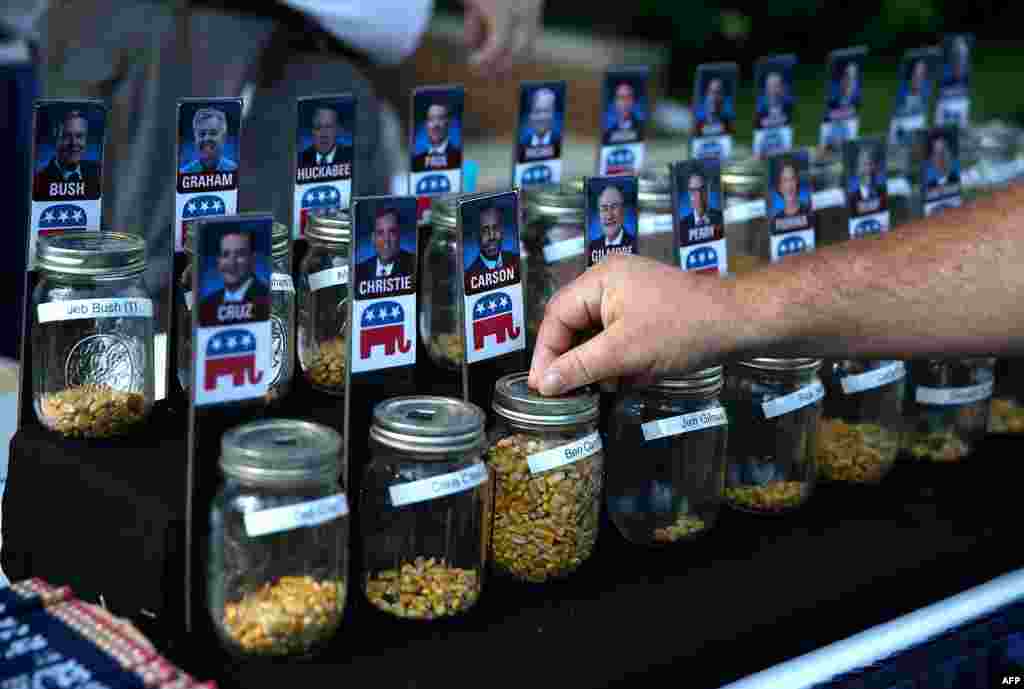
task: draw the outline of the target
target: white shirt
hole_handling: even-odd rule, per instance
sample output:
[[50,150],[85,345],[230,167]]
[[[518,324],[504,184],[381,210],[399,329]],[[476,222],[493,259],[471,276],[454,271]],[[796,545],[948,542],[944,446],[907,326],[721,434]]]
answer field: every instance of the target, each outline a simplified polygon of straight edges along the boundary
[[532,137],[530,146],[535,146],[550,145],[553,132],[549,131],[542,137],[538,137],[535,133]]
[[446,137],[440,145],[436,146],[431,146],[426,155],[446,155],[447,147],[450,140]]
[[500,252],[498,258],[492,261],[487,258],[481,253],[480,257],[485,266],[490,270],[495,270],[503,267],[502,258]]
[[325,154],[321,154],[318,150],[316,153],[317,159],[316,164],[321,165],[329,164],[333,164],[334,158],[337,151],[337,145],[331,149],[330,153]]
[[941,186],[945,186],[948,182],[949,179],[948,174],[937,179],[937,185]]
[[710,221],[706,215],[698,216],[695,210],[693,214],[695,222],[695,226],[700,226],[710,224]]
[[376,261],[376,277],[390,277],[395,264],[393,260],[391,263],[385,264],[381,263],[379,257]]
[[606,240],[606,246],[619,246],[623,243],[624,237],[624,228],[621,226],[616,236],[611,240]]
[[238,289],[231,291],[225,287],[224,300],[226,302],[242,302],[246,300],[245,296],[246,292],[252,283],[254,279],[251,277],[243,283]]

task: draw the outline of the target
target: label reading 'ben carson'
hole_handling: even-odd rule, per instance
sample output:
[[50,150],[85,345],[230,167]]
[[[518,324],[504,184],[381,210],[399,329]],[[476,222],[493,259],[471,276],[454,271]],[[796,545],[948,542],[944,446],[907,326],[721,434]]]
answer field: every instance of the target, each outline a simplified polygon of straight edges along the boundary
[[531,474],[538,474],[585,459],[594,455],[601,451],[603,447],[599,432],[594,432],[567,444],[532,454],[527,459],[528,464]]

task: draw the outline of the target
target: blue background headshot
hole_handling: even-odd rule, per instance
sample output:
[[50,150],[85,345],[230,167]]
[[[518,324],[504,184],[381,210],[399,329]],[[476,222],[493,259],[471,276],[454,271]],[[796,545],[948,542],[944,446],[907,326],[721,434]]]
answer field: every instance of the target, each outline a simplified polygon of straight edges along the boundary
[[632,87],[635,101],[632,112],[634,120],[637,124],[641,138],[643,137],[644,125],[648,118],[648,105],[647,92],[648,70],[633,69],[629,70],[612,71],[606,75],[604,85],[604,100],[605,104],[603,120],[603,131],[607,131],[615,126],[618,120],[618,115],[615,105],[615,97],[616,89],[622,84],[627,84]]
[[198,158],[193,127],[193,118],[196,111],[206,108],[216,109],[224,113],[228,127],[221,156],[239,164],[239,147],[238,138],[242,107],[239,101],[209,101],[203,102],[187,101],[179,104],[178,134],[179,140],[179,150],[178,171]]
[[566,86],[565,82],[532,82],[528,84],[522,84],[520,90],[520,106],[519,143],[523,145],[529,145],[533,132],[530,123],[530,114],[534,93],[543,89],[549,89],[555,93],[555,102],[553,122],[551,128],[552,134],[552,143],[561,140],[565,116],[565,102]]
[[222,277],[217,268],[217,258],[220,253],[220,242],[224,235],[238,232],[249,233],[253,252],[253,271],[257,279],[269,288],[271,275],[270,254],[271,245],[272,219],[266,218],[236,218],[218,221],[209,221],[199,230],[201,234],[201,249],[200,262],[201,268],[200,299],[204,299],[224,286]]
[[932,162],[931,158],[933,147],[938,139],[944,139],[947,150],[947,177],[956,177],[949,180],[949,184],[959,183],[960,173],[959,144],[958,130],[954,127],[943,127],[927,131],[926,139],[927,145],[924,151],[925,155],[924,162],[925,185],[929,185],[937,181],[942,176]]
[[797,59],[794,55],[768,56],[759,60],[755,68],[755,86],[756,100],[755,115],[761,115],[767,111],[767,99],[765,95],[765,86],[766,78],[769,74],[776,73],[781,74],[785,89],[785,95],[783,99],[784,107],[791,114],[790,110],[794,103],[794,87],[793,74]]
[[799,201],[801,206],[809,209],[812,195],[809,171],[809,157],[807,151],[798,151],[774,156],[769,159],[770,201],[769,216],[773,217],[783,211],[784,203],[781,195],[778,191],[779,177],[784,166],[789,163],[794,163],[799,171]]
[[735,65],[699,65],[696,74],[694,97],[694,117],[697,122],[702,123],[706,120],[705,96],[708,85],[713,79],[721,79],[723,84],[723,100],[720,118],[724,121],[731,122],[735,119],[735,108],[734,104],[738,74]]
[[338,114],[338,124],[336,142],[338,146],[349,147],[353,145],[353,132],[355,117],[355,102],[354,97],[348,95],[306,98],[300,100],[297,107],[296,152],[297,157],[304,151],[313,145],[312,125],[315,112],[322,107],[333,109]]
[[464,108],[464,89],[460,87],[429,87],[416,90],[413,96],[413,115],[414,126],[412,147],[414,155],[419,155],[429,151],[429,143],[426,131],[426,118],[428,108],[434,104],[441,104],[449,107],[449,121],[448,136],[449,144],[462,150],[461,131],[461,125]]
[[876,137],[847,141],[844,145],[844,168],[846,172],[847,192],[851,194],[859,194],[860,184],[859,159],[862,151],[866,150],[873,153],[875,164],[875,173],[872,180],[872,186],[885,189],[887,182],[887,171],[886,148],[881,139]]
[[[859,108],[861,104],[864,75],[863,64],[865,53],[862,49],[850,49],[842,51],[837,51],[830,55],[829,60],[830,69],[827,102],[830,108],[834,107],[840,97],[842,81],[847,65],[852,63],[857,65],[857,78],[852,99],[854,108]],[[829,116],[826,111],[826,121]]]
[[496,197],[470,201],[461,206],[463,225],[463,259],[464,269],[468,270],[478,257],[480,253],[480,213],[483,208],[493,205],[497,207],[501,215],[503,230],[501,251],[520,255],[518,225],[515,221],[515,193],[509,192]]
[[688,160],[673,166],[672,173],[676,180],[677,188],[678,217],[681,219],[687,217],[692,211],[688,190],[688,183],[692,174],[703,174],[708,196],[708,209],[722,211],[722,204],[720,164],[719,159],[710,159]]
[[[974,36],[970,34],[957,34],[946,36],[943,41],[942,87],[954,89],[967,88],[969,84],[972,65],[972,57]],[[954,71],[954,63],[957,59],[958,53],[966,49],[966,70],[957,78]]]
[[587,227],[587,237],[588,241],[598,240],[605,236],[601,221],[598,201],[601,195],[608,186],[616,186],[623,195],[624,201],[624,213],[623,226],[626,234],[633,238],[637,237],[637,216],[638,182],[636,177],[622,177],[589,178],[587,188],[587,206],[588,210]]
[[[897,92],[895,109],[896,115],[910,115],[923,114],[927,110],[938,65],[937,56],[921,54],[916,52],[905,57],[901,63],[900,70],[900,84]],[[911,82],[914,70],[919,62],[924,62],[927,71],[920,93],[922,102],[916,104],[907,102],[907,98],[911,91]]]
[[48,102],[39,104],[36,113],[36,158],[34,162],[34,172],[41,172],[56,155],[55,127],[61,123],[66,113],[73,111],[80,111],[88,122],[86,145],[86,149],[82,156],[83,160],[102,163],[103,145],[106,123],[106,108],[103,104],[84,102],[80,103]]
[[373,240],[377,212],[389,208],[397,209],[399,216],[399,242],[400,250],[416,255],[417,226],[416,219],[416,197],[383,197],[362,199],[356,204],[356,262],[360,263],[376,256],[376,251]]

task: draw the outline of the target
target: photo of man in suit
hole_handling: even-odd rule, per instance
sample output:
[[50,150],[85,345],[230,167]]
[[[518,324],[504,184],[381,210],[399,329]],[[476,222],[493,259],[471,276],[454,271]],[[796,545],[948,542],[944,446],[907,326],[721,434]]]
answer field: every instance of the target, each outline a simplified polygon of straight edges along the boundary
[[959,184],[959,176],[956,170],[949,144],[944,135],[937,135],[931,140],[927,168],[927,180],[926,185],[927,189],[934,189]]
[[777,71],[773,71],[766,74],[764,81],[763,93],[758,97],[757,106],[757,118],[756,127],[761,128],[769,128],[786,126],[790,121],[793,107],[792,100],[789,96],[783,74]]
[[970,49],[966,36],[956,36],[951,40],[947,50],[947,64],[942,83],[943,89],[960,89],[966,87],[969,79],[970,61]]
[[414,156],[412,163],[412,172],[423,172],[431,170],[445,170],[462,168],[462,153],[460,148],[456,146],[450,141],[449,134],[451,115],[451,109],[447,104],[436,102],[428,105],[424,124],[428,145],[428,149]]
[[386,207],[377,211],[374,220],[373,243],[376,254],[356,265],[356,280],[360,283],[378,278],[392,278],[412,276],[415,266],[415,258],[412,253],[402,250],[400,244],[400,215],[396,207]]
[[466,270],[467,281],[474,290],[480,281],[475,279],[484,274],[510,267],[514,271],[508,280],[519,279],[519,256],[515,253],[501,250],[504,240],[504,224],[501,209],[494,205],[489,205],[481,209],[479,216],[479,253]]
[[837,112],[833,117],[843,117],[850,116],[842,113],[859,106],[859,80],[860,68],[858,62],[850,60],[843,67],[837,90],[830,100],[829,108]]
[[682,233],[680,240],[680,245],[686,245],[693,242],[710,240],[723,236],[723,215],[721,211],[710,207],[709,200],[709,191],[705,174],[698,172],[694,172],[689,175],[687,182],[687,188],[690,210],[682,219],[681,225]]
[[222,287],[203,298],[200,307],[200,321],[205,325],[215,325],[250,321],[257,318],[260,311],[270,308],[270,287],[258,278],[255,271],[258,258],[253,250],[252,236],[249,232],[227,231],[220,238],[216,266],[223,283]]
[[195,148],[197,157],[181,167],[180,173],[224,173],[237,171],[238,167],[236,162],[224,156],[224,147],[228,133],[227,115],[221,110],[216,108],[201,108],[193,115],[193,132]]
[[592,265],[598,263],[609,253],[618,253],[633,254],[637,253],[635,236],[629,233],[624,226],[625,214],[625,199],[621,190],[613,185],[609,185],[601,193],[598,198],[598,208],[602,234],[600,238],[590,241],[588,247],[588,254]]
[[726,110],[726,85],[724,79],[717,77],[712,77],[707,81],[702,99],[697,109],[696,116],[697,123],[696,134],[718,134],[731,132],[731,119]]
[[635,112],[636,106],[636,94],[633,85],[624,81],[616,85],[613,96],[613,111],[606,125],[604,144],[608,145],[638,141],[642,138],[642,122]]
[[910,64],[901,87],[901,95],[896,114],[898,116],[909,116],[921,114],[925,111],[929,99],[928,87],[929,65],[927,59],[922,57],[914,59]]
[[532,95],[530,110],[528,116],[529,125],[518,145],[517,157],[518,163],[524,163],[560,157],[560,138],[554,129],[557,103],[557,95],[554,90],[545,87],[537,89]]
[[55,154],[45,166],[35,174],[33,182],[33,198],[37,200],[48,200],[60,198],[89,199],[99,198],[101,191],[101,168],[98,162],[84,159],[88,144],[88,120],[82,111],[70,110],[53,127],[53,135]]
[[783,162],[779,171],[776,189],[781,205],[773,211],[773,219],[785,218],[808,214],[810,210],[809,202],[803,202],[800,198],[800,171],[796,162],[791,159],[787,159]]
[[313,144],[300,153],[299,167],[307,167],[323,165],[330,165],[351,162],[351,151],[346,147],[339,148],[337,140],[339,132],[339,115],[335,109],[326,105],[321,105],[314,110],[311,125]]
[[881,180],[879,173],[878,154],[871,146],[862,146],[857,155],[856,175],[851,176],[848,191],[851,214],[860,214],[857,206],[867,202],[880,201],[880,207],[884,209],[887,190]]

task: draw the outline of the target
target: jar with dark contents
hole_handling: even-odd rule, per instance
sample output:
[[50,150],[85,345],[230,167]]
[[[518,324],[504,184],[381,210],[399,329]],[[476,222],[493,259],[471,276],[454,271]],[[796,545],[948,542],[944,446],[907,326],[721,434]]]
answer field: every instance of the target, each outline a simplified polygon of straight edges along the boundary
[[457,232],[457,208],[458,194],[433,198],[431,208],[431,231],[425,247],[421,252],[421,260],[418,301],[419,315],[419,327],[421,342],[434,365],[441,369],[454,371],[458,370],[463,360],[464,338],[459,306],[459,282]]
[[154,400],[154,304],[142,281],[146,265],[145,244],[141,238],[127,233],[71,231],[59,235],[40,237],[37,244],[37,264],[40,276],[31,298],[32,399],[37,419],[44,427],[70,438],[106,438],[125,434],[139,427],[150,414]]
[[690,540],[708,531],[717,519],[723,498],[728,417],[718,398],[723,385],[722,366],[717,366],[682,376],[662,379],[652,384],[620,393],[612,414],[609,443],[614,458],[607,466],[607,501],[610,518],[627,541],[643,545],[660,545]]
[[767,241],[768,231],[764,195],[767,162],[753,158],[742,158],[724,162],[722,169],[722,186],[725,197],[726,240],[730,275],[740,275],[768,262],[768,250]]
[[484,432],[485,416],[479,407],[450,397],[412,396],[388,400],[375,407],[370,435],[371,457],[362,485],[360,502],[364,553],[364,592],[371,604],[385,613],[406,619],[431,620],[460,615],[473,608],[480,596],[491,521],[492,480],[482,457],[486,440]]
[[842,177],[842,165],[841,154],[822,153],[822,149],[813,148],[810,163],[810,174],[814,198],[814,206],[816,227],[816,245],[824,246],[849,240],[849,216]]
[[723,399],[730,421],[730,441],[727,448],[728,465],[726,477],[725,500],[734,509],[755,514],[781,514],[798,508],[810,497],[817,482],[816,436],[825,390],[817,374],[823,362],[818,359],[798,358],[792,359],[759,358],[737,363],[727,378]]
[[902,361],[864,361],[842,360],[830,362],[823,376],[826,388],[823,416],[818,429],[817,444],[817,460],[819,476],[822,480],[843,483],[879,483],[891,469],[899,452],[903,420],[902,412],[906,385],[906,367]]
[[[266,402],[276,402],[286,395],[290,389],[294,372],[295,344],[296,293],[291,274],[291,242],[289,229],[284,224],[275,222],[272,229],[271,322],[272,352],[272,366]],[[192,359],[192,306],[193,302],[191,260],[194,238],[194,225],[190,224],[186,230],[184,249],[189,261],[179,280],[179,294],[176,318],[178,327],[177,372],[179,383],[187,397],[192,381],[191,369]]]
[[346,371],[350,333],[349,322],[351,223],[349,213],[346,211],[335,217],[311,217],[306,228],[307,250],[298,269],[298,324],[297,335],[299,360],[305,378],[314,389],[335,396],[344,396],[346,388]]
[[968,456],[984,438],[988,425],[994,382],[995,358],[970,358],[969,359],[917,360],[908,363],[909,377],[908,399],[904,407],[906,430],[902,445],[905,457],[913,461],[938,462],[957,462]]
[[494,386],[493,409],[498,418],[490,436],[487,462],[495,477],[495,498],[490,560],[497,572],[525,581],[537,583],[569,575],[591,556],[598,534],[604,461],[602,440],[597,428],[599,412],[599,396],[595,390],[586,389],[561,397],[543,397],[528,388],[526,372],[502,377]]

